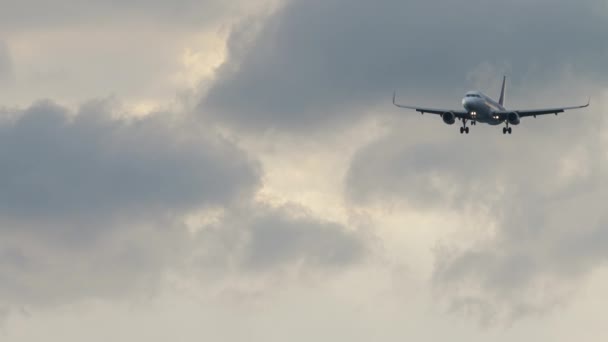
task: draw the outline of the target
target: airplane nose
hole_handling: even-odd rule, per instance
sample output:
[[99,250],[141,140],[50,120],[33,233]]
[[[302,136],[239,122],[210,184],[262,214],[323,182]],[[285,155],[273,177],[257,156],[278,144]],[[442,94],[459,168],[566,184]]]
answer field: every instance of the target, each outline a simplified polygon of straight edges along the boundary
[[476,99],[472,98],[464,98],[462,102],[464,108],[470,111],[475,110],[476,106],[477,108],[477,103]]
[[468,108],[470,106],[470,102],[469,99],[465,98],[464,99],[463,97],[462,102],[463,107]]

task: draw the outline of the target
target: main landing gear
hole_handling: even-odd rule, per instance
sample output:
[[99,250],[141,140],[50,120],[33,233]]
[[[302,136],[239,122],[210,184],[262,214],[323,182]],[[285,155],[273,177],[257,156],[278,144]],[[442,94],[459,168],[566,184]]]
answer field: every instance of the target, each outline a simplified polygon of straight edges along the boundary
[[[460,127],[460,133],[462,134],[464,133],[469,134],[469,127],[466,126],[467,120],[463,118],[462,121],[463,121],[463,125],[464,126]],[[474,125],[475,123],[473,120],[472,124]]]

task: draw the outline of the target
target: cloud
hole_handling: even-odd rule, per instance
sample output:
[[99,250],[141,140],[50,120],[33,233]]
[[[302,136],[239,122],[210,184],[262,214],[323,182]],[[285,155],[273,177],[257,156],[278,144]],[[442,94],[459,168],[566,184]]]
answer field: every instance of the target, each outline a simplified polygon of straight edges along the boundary
[[[447,299],[451,311],[472,315],[485,324],[505,321],[509,322],[533,315],[547,314],[558,308],[568,304],[584,280],[595,271],[606,266],[607,256],[605,252],[606,237],[608,226],[596,201],[605,199],[606,187],[600,191],[572,197],[562,201],[549,200],[539,205],[520,197],[514,197],[512,201],[522,200],[522,204],[515,209],[492,212],[507,218],[498,219],[498,231],[491,238],[476,240],[468,246],[459,248],[447,243],[441,244],[436,253],[436,268],[432,279],[439,298]],[[534,213],[518,216],[515,211],[529,210]],[[587,205],[592,209],[578,209]]]
[[[367,253],[368,247],[365,233],[347,228],[341,224],[316,217],[304,207],[294,204],[290,204],[279,207],[271,207],[261,204],[256,204],[231,218],[215,232],[220,234],[210,241],[220,241],[228,242],[227,248],[234,251],[235,263],[234,267],[251,274],[265,274],[279,269],[294,268],[304,270],[327,270],[338,271],[361,261]],[[231,238],[225,238],[227,233]],[[205,232],[201,236],[205,239]]]
[[150,24],[183,28],[188,27],[203,26],[215,20],[221,15],[235,9],[220,1],[207,1],[179,0],[169,3],[162,1],[149,1],[133,0],[120,2],[96,0],[91,1],[75,0],[62,0],[52,3],[36,0],[24,0],[5,3],[4,10],[0,16],[0,27],[7,31],[14,30],[25,30],[89,26],[104,23],[119,23],[131,25],[139,25]]
[[[91,229],[92,225],[99,231],[94,239],[90,238],[85,242],[68,234],[49,234],[43,230],[49,227],[41,223],[35,227],[30,227],[30,231],[5,229],[0,232],[0,267],[2,283],[0,287],[0,307],[14,309],[24,307],[35,308],[68,305],[85,300],[134,300],[143,299],[156,294],[160,289],[167,270],[174,268],[184,257],[184,247],[188,247],[186,231],[170,220],[137,224],[127,224],[99,225],[96,221],[81,225],[82,229]],[[73,235],[82,234],[73,229]],[[3,222],[3,227],[10,225]]]
[[355,232],[349,232],[346,228],[339,224],[319,219],[309,215],[301,217],[294,217],[290,215],[283,209],[271,215],[267,214],[255,218],[251,225],[251,233],[245,253],[246,266],[255,270],[264,270],[271,269],[279,265],[291,264],[295,263],[310,267],[327,267],[334,270],[338,270],[360,261],[366,248],[365,243],[360,235]]
[[8,47],[6,43],[0,40],[0,86],[8,84],[12,82],[14,78],[12,58]]
[[[239,127],[264,130],[277,128],[293,131],[327,128],[327,123],[352,122],[379,103],[389,101],[393,89],[399,88],[410,96],[418,94],[440,94],[459,87],[481,64],[504,65],[507,72],[512,70],[516,82],[543,82],[556,79],[563,66],[571,66],[575,72],[592,78],[607,80],[596,72],[604,64],[605,50],[595,43],[606,35],[604,12],[597,10],[603,3],[594,0],[556,5],[545,0],[530,2],[481,2],[472,0],[463,2],[437,1],[433,2],[385,0],[378,2],[331,0],[292,0],[262,24],[258,21],[249,21],[235,29],[229,42],[229,57],[202,104],[206,109],[213,109],[217,119]],[[529,79],[520,78],[529,72],[535,76]]]
[[[579,174],[580,179],[570,183],[568,192],[561,188],[555,192],[512,185],[515,189],[506,193],[494,204],[489,212],[495,225],[493,229],[486,227],[484,236],[463,245],[445,241],[439,244],[436,254],[436,265],[433,281],[436,288],[449,302],[452,310],[472,314],[484,322],[520,319],[532,314],[545,314],[568,303],[583,281],[596,270],[606,265],[605,243],[608,227],[601,203],[605,202],[608,189],[601,178],[605,170],[592,162],[581,167],[591,169],[591,173],[586,175]],[[528,174],[533,180],[540,182],[543,177]],[[520,181],[515,178],[510,184],[515,184]]]
[[70,117],[69,111],[50,102],[39,102],[21,113],[8,113],[18,119],[0,125],[0,154],[5,162],[0,174],[0,183],[4,190],[0,202],[2,217],[20,220],[60,221],[64,218],[80,217],[87,220],[98,218],[127,217],[140,217],[163,214],[173,211],[178,213],[201,207],[219,205],[235,200],[245,192],[253,192],[259,181],[259,167],[233,145],[216,134],[203,132],[197,137],[177,135],[181,126],[160,113],[131,121],[111,119],[107,101],[96,101],[83,106],[76,116]]

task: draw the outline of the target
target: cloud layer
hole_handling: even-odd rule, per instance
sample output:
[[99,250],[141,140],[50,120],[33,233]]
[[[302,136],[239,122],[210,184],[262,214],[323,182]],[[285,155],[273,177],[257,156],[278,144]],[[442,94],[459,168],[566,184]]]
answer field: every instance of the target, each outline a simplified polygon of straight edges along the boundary
[[[0,85],[3,102],[17,107],[0,109],[0,308],[49,308],[53,316],[61,306],[99,300],[116,311],[115,301],[133,301],[160,293],[177,297],[200,310],[188,315],[200,326],[205,310],[219,331],[281,339],[275,327],[282,326],[287,337],[300,327],[302,340],[325,338],[370,340],[359,332],[368,329],[372,338],[425,340],[424,336],[487,340],[473,323],[467,337],[459,320],[454,330],[444,329],[446,318],[433,310],[436,301],[451,312],[473,316],[484,323],[511,320],[547,313],[568,304],[583,282],[605,266],[608,220],[603,212],[608,188],[604,182],[606,138],[602,131],[605,103],[596,99],[606,87],[606,2],[596,0],[568,3],[549,1],[440,1],[286,0],[275,12],[260,16],[271,1],[132,1],[122,2],[62,0],[51,3],[29,0],[6,3],[0,15],[0,29],[6,44],[0,42]],[[462,94],[473,87],[494,95],[504,72],[510,75],[508,104],[518,107],[573,105],[592,94],[592,110],[522,121],[511,136],[501,136],[499,127],[473,126],[471,135],[462,136],[435,116],[399,111],[389,104],[394,88],[405,103],[459,108]],[[251,295],[265,294],[265,307],[246,308]],[[84,101],[111,93],[126,103],[124,108],[109,100]],[[157,335],[153,324],[132,328],[130,312],[124,326]],[[206,326],[184,339],[210,339]],[[173,307],[182,322],[184,305]],[[423,331],[416,337],[403,324]],[[571,321],[565,329],[587,327]],[[187,296],[188,287],[204,305]],[[534,329],[555,325],[548,319]],[[311,330],[309,317],[321,322]],[[54,99],[29,104],[40,96]],[[226,293],[237,300],[224,302]]]

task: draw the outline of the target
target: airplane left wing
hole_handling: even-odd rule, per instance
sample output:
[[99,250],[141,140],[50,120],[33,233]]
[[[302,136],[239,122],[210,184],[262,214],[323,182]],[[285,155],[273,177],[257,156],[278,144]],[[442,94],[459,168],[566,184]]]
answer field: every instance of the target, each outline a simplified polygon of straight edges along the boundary
[[536,117],[538,115],[556,114],[565,112],[567,110],[579,109],[588,107],[590,103],[590,100],[588,100],[587,104],[583,105],[569,107],[553,108],[543,109],[521,110],[500,111],[494,112],[495,115],[506,116],[510,113],[516,112],[520,117],[527,117],[532,116]]
[[393,105],[400,108],[409,109],[414,110],[422,114],[426,113],[442,115],[445,113],[450,112],[454,114],[458,118],[467,118],[468,112],[461,110],[438,109],[434,108],[428,108],[415,106],[411,106],[403,105],[396,103],[396,91],[393,95]]

